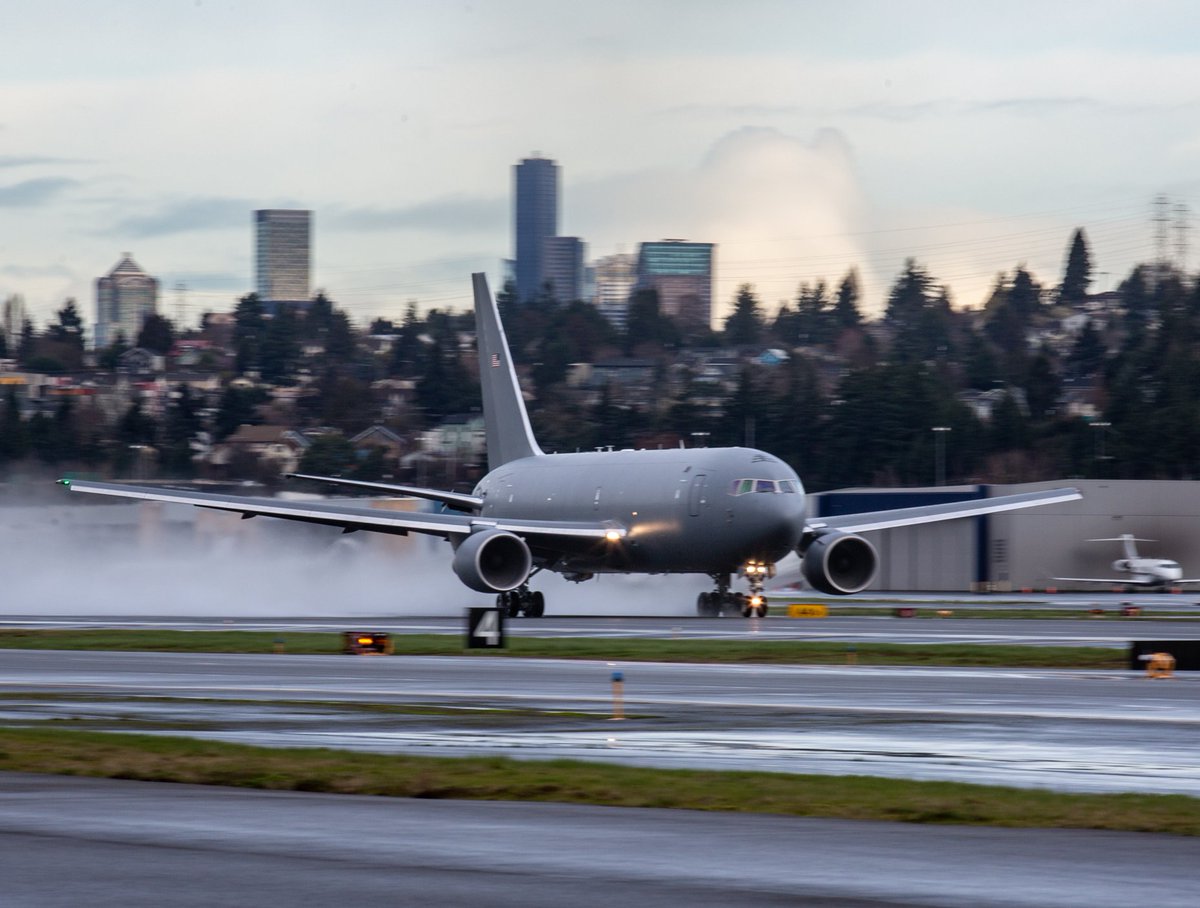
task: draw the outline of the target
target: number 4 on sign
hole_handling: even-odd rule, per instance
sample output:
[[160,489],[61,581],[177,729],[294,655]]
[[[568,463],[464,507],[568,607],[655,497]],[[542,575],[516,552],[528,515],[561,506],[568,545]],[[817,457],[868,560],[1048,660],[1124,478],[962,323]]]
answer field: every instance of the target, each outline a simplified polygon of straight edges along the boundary
[[470,608],[468,611],[467,638],[466,642],[467,648],[500,648],[504,646],[504,623],[498,608]]

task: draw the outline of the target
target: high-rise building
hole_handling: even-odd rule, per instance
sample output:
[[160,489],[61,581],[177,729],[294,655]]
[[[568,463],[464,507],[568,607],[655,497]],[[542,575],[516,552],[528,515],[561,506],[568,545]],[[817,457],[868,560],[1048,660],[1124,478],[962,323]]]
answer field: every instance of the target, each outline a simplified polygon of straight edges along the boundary
[[635,286],[637,257],[627,253],[619,253],[598,259],[593,265],[595,290],[593,300],[594,304],[600,312],[618,330],[624,330],[627,322],[629,300]]
[[267,209],[254,211],[255,230],[256,270],[255,292],[269,306],[280,303],[307,304],[310,299],[311,210]]
[[674,319],[684,328],[705,329],[711,327],[714,244],[688,242],[681,240],[670,239],[657,242],[642,243],[639,248],[636,289],[654,288],[658,292],[660,312]]
[[135,342],[147,317],[157,311],[159,292],[159,281],[144,272],[132,258],[131,253],[124,253],[122,258],[106,276],[96,279],[96,318],[94,344],[97,349],[109,347],[120,335],[131,345]]
[[584,243],[577,237],[563,237],[556,236],[546,239],[543,255],[544,284],[548,285],[552,295],[559,303],[569,303],[583,298],[584,266]]
[[533,299],[539,294],[546,277],[544,258],[547,239],[557,236],[559,211],[558,200],[559,167],[554,161],[538,157],[530,157],[514,166],[515,234],[515,275],[518,298],[522,301]]
[[12,294],[4,301],[0,329],[4,334],[9,350],[10,356],[14,355],[20,338],[24,322],[27,317],[26,309],[23,297],[18,294]]

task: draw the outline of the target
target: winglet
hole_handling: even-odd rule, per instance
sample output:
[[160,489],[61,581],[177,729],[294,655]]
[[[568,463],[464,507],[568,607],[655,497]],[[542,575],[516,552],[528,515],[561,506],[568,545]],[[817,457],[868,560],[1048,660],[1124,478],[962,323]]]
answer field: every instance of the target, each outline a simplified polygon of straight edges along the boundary
[[484,274],[472,274],[478,354],[489,470],[494,470],[510,461],[542,454],[533,434],[498,311]]

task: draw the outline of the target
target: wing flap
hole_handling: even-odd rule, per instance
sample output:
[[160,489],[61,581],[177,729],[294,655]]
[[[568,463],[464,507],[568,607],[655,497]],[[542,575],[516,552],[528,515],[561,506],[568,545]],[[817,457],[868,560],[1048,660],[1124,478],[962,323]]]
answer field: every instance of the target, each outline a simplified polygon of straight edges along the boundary
[[860,513],[823,518],[808,522],[807,531],[835,530],[854,533],[978,516],[1006,511],[1073,501],[1083,497],[1075,488],[1062,488],[973,501]]
[[481,498],[467,494],[457,493],[406,485],[345,479],[336,477],[326,477],[295,473],[287,473],[287,477],[318,482],[409,496],[440,502],[453,509],[476,513],[482,508],[483,502]]

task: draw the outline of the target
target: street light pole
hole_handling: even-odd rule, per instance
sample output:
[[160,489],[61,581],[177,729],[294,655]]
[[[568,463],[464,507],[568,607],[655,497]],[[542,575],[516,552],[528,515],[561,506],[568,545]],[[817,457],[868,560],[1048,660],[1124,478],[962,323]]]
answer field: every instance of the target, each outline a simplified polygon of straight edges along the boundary
[[1094,459],[1096,462],[1097,473],[1099,473],[1101,465],[1104,460],[1108,459],[1105,455],[1105,438],[1106,430],[1111,426],[1111,422],[1105,421],[1097,421],[1090,424],[1093,429],[1097,430],[1097,434],[1094,437]]
[[935,426],[930,429],[935,435],[935,484],[940,487],[945,485],[945,433],[952,431],[951,427],[945,426]]

